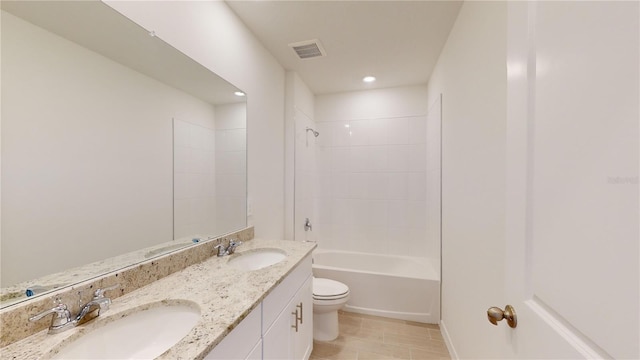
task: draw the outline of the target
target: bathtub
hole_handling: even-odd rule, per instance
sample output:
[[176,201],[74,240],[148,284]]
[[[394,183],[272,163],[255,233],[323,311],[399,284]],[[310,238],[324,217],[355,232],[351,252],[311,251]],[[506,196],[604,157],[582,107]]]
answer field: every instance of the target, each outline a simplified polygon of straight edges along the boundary
[[315,277],[327,278],[339,281],[347,285],[350,289],[350,298],[344,310],[352,312],[427,323],[438,323],[440,315],[440,281],[435,269],[428,258],[372,254],[342,251],[316,249],[313,254],[313,273]]

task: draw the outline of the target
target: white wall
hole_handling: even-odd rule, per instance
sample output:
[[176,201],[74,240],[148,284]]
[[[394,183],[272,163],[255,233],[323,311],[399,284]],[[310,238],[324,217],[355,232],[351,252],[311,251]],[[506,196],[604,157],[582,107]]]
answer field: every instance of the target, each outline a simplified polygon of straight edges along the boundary
[[[213,123],[214,111],[213,106],[123,66],[3,11],[2,36],[2,99],[3,137],[2,142],[3,174],[2,283],[7,285],[22,281],[173,239],[172,222],[172,118],[179,114],[189,114],[194,121]],[[51,253],[58,254],[52,262]]]
[[317,130],[322,134],[318,138],[318,218],[315,223],[319,232],[319,246],[324,248],[400,255],[427,256],[431,252],[437,252],[436,245],[426,242],[426,138],[427,90],[426,86],[404,87],[322,95],[316,97],[316,116]]
[[107,1],[108,4],[148,30],[153,31],[162,39],[247,93],[248,147],[248,195],[253,215],[249,217],[249,223],[256,226],[256,236],[284,237],[284,117],[285,71],[223,1],[166,1]]
[[501,339],[486,319],[485,311],[489,306],[504,306],[504,245],[505,193],[506,65],[506,2],[465,2],[445,46],[429,83],[429,104],[442,92],[442,185],[443,216],[442,221],[442,324],[454,347],[459,358],[495,358],[501,355]]

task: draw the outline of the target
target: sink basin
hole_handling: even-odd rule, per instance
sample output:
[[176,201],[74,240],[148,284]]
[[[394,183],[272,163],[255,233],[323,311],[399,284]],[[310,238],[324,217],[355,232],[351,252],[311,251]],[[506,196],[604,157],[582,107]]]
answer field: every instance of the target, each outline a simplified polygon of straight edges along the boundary
[[249,271],[261,269],[280,262],[286,258],[286,253],[279,249],[264,248],[260,249],[250,250],[235,254],[234,256],[230,258],[228,264],[237,269]]
[[200,312],[195,305],[191,306],[184,303],[158,306],[134,312],[127,316],[119,318],[81,336],[67,344],[63,345],[57,354],[50,358],[54,359],[151,359],[156,358],[174,345],[187,335],[200,319]]

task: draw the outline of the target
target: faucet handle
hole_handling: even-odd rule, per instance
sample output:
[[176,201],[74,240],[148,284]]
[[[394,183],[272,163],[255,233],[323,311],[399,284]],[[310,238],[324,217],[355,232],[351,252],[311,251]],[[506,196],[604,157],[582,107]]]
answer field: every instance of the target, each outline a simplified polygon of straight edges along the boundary
[[60,299],[56,298],[57,303],[55,307],[51,309],[44,311],[29,318],[31,322],[37,321],[50,314],[54,314],[49,331],[53,330],[58,329],[62,327],[71,321],[71,317],[70,312],[65,304],[61,303]]
[[97,289],[94,293],[94,299],[100,298],[104,298],[104,293],[107,291],[113,290],[119,288],[120,286],[120,284],[116,284],[102,289]]
[[217,256],[220,257],[221,257],[227,254],[227,249],[223,243],[217,244],[219,245],[214,246],[214,250],[217,250]]
[[227,251],[228,254],[230,255],[235,253],[236,248],[242,244],[242,242],[238,240],[238,241],[233,240],[229,240],[229,245]]

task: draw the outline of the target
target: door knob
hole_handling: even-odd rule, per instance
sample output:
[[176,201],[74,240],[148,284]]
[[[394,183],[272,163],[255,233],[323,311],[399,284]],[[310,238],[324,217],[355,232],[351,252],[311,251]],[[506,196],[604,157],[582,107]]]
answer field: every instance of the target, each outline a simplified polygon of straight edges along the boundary
[[512,328],[516,328],[517,324],[517,318],[515,310],[511,305],[506,305],[504,311],[497,307],[492,307],[487,310],[488,319],[492,324],[497,326],[499,321],[506,319],[508,325]]

